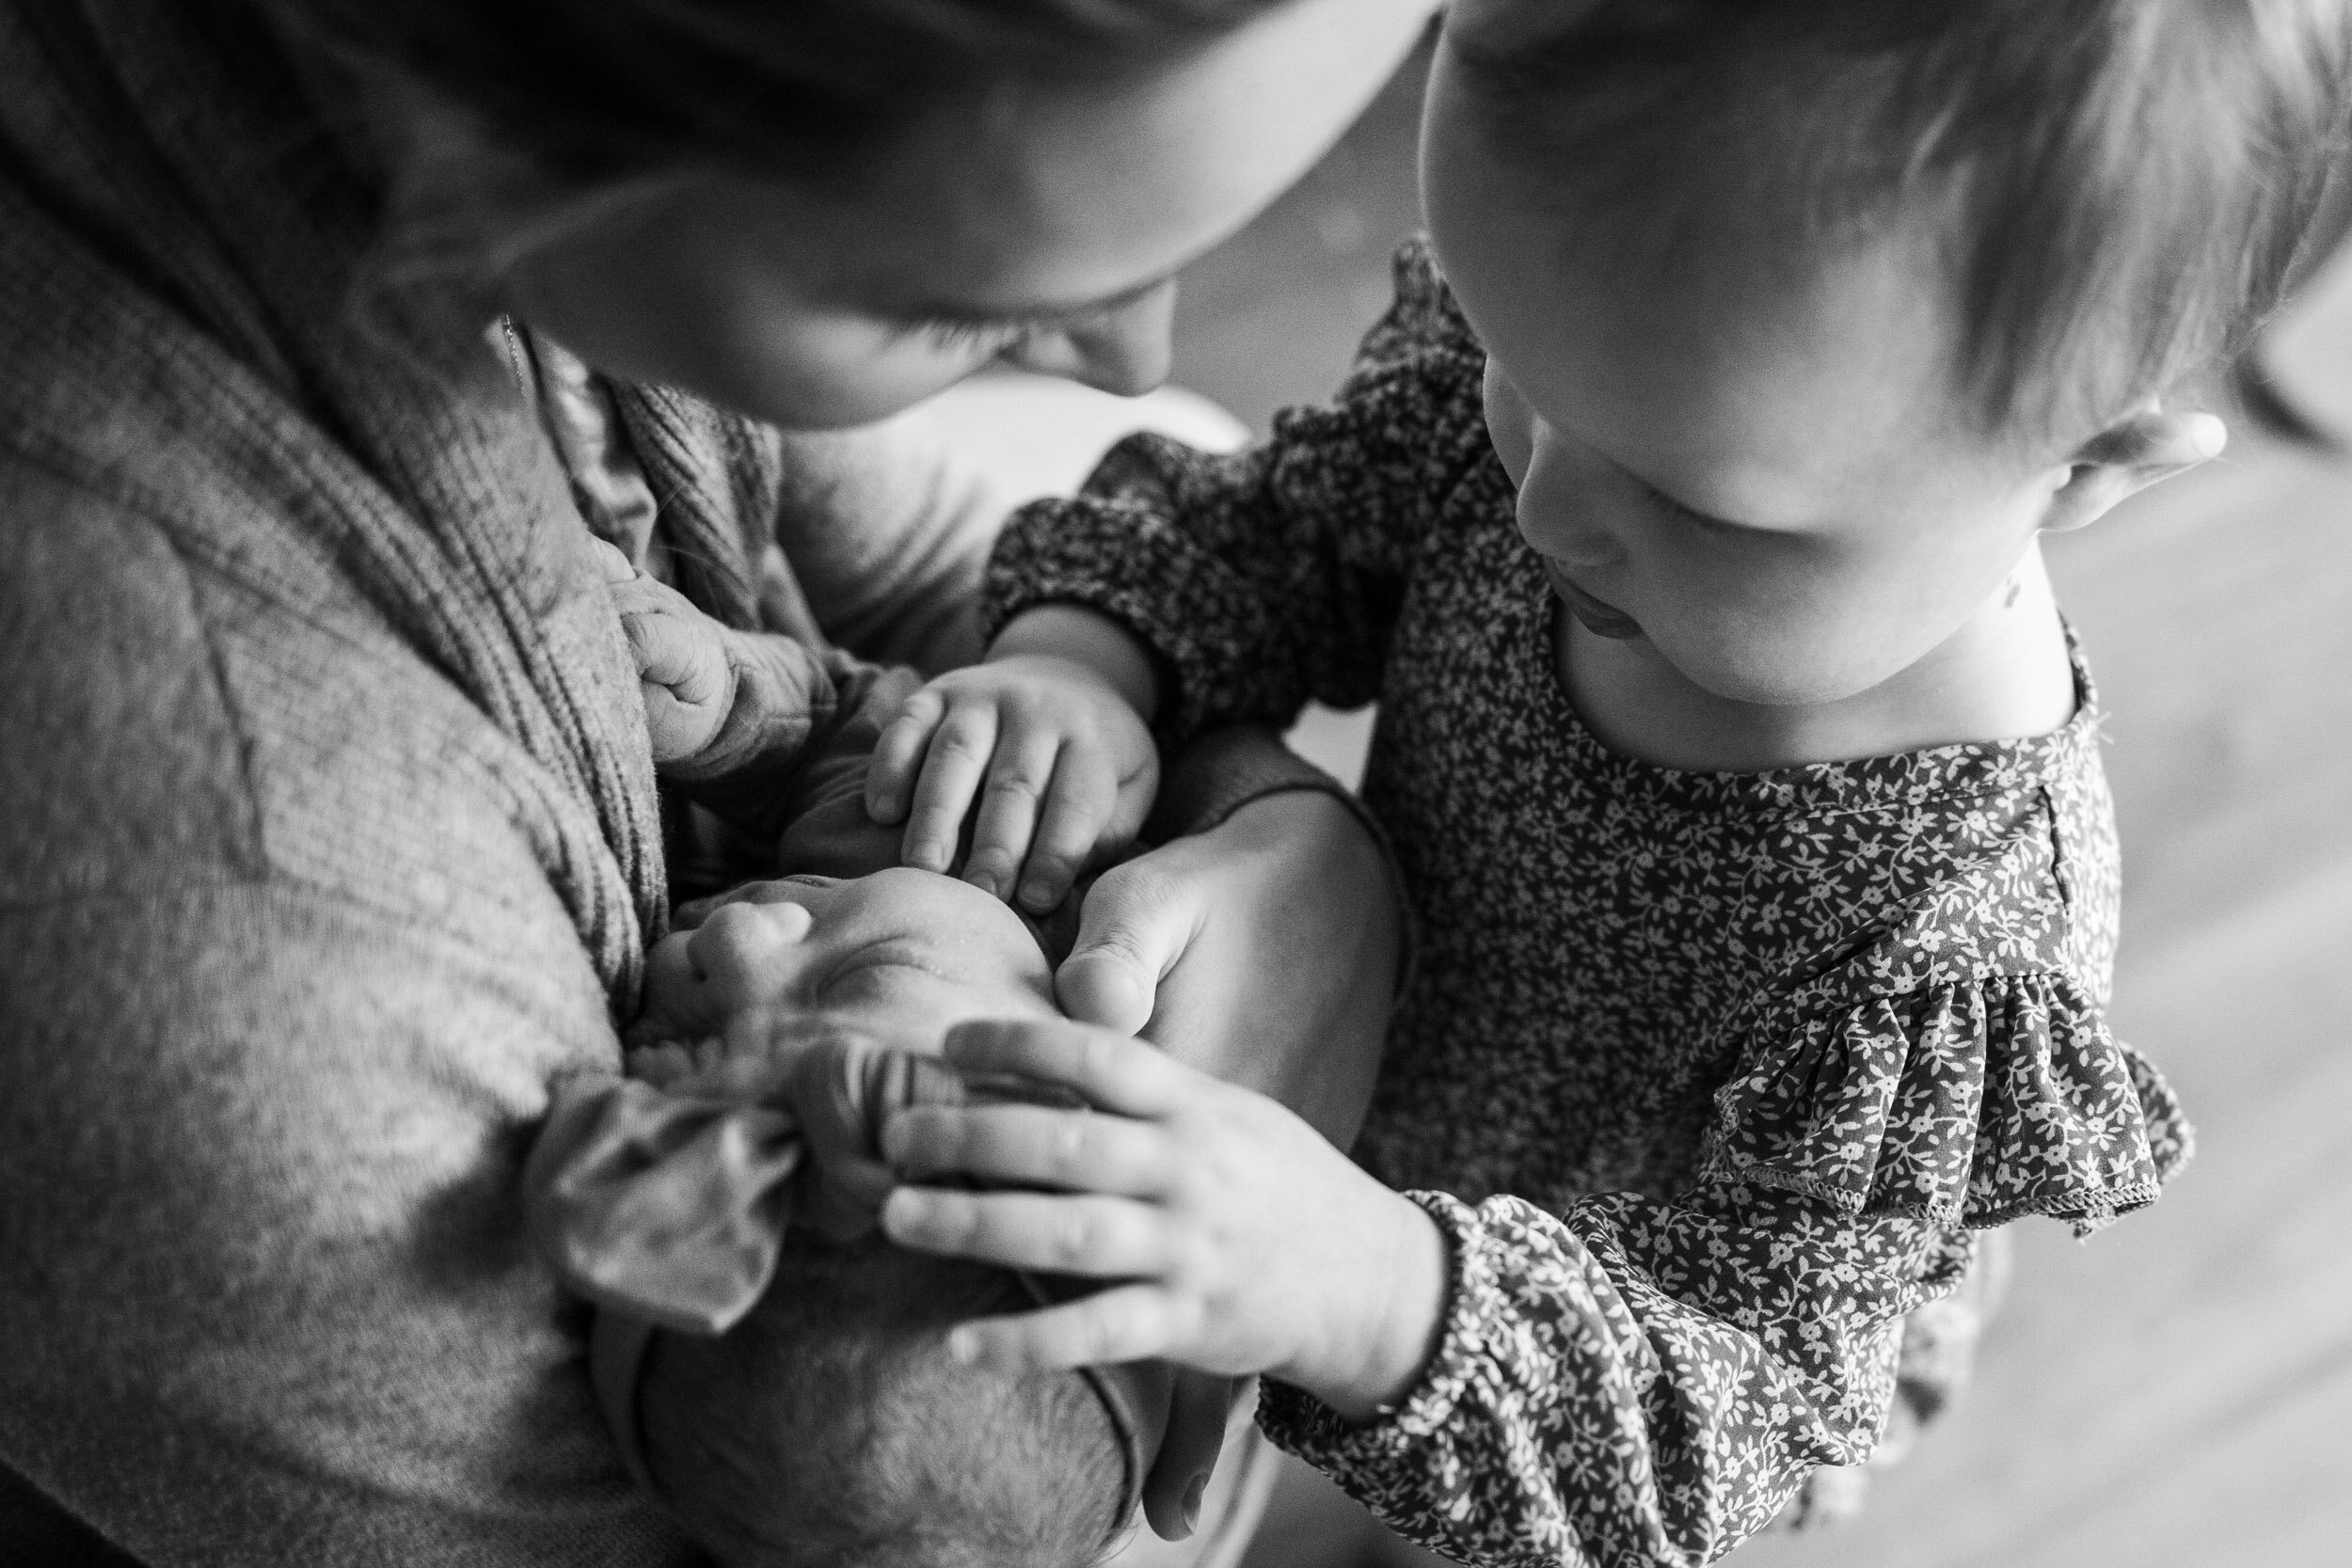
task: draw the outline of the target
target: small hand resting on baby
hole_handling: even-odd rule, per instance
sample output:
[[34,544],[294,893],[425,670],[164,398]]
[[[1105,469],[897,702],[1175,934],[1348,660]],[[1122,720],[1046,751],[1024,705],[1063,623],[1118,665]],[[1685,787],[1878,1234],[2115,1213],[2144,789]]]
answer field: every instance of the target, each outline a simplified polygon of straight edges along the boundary
[[966,816],[976,818],[962,877],[990,894],[1041,913],[1059,904],[1082,871],[1131,845],[1151,809],[1158,783],[1157,754],[1148,725],[1157,699],[1157,674],[1140,646],[1112,624],[1089,611],[1050,605],[1019,617],[993,643],[984,663],[941,675],[910,698],[877,747],[868,776],[867,808],[880,824],[906,823],[903,861],[923,870],[949,871]]
[[[898,1245],[948,1257],[1103,1280],[1102,1291],[1040,1311],[965,1322],[950,1338],[958,1359],[1006,1370],[1057,1369],[1158,1358],[1224,1376],[1267,1373],[1307,1390],[1350,1419],[1365,1420],[1410,1389],[1438,1341],[1448,1291],[1447,1243],[1427,1212],[1368,1175],[1294,1114],[1267,1098],[1199,1073],[1144,1044],[1100,1030],[1057,1021],[984,1020],[951,1029],[945,1054],[956,1069],[1074,1090],[1090,1112],[1035,1105],[912,1107],[896,1112],[882,1130],[881,1151],[903,1181],[882,1207],[882,1230]],[[988,1190],[922,1182],[977,1178]]]

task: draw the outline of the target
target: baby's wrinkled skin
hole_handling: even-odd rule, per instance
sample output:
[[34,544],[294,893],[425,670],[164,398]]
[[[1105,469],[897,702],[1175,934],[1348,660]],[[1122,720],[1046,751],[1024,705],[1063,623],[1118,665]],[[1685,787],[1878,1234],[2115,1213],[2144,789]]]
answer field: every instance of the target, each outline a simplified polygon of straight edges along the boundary
[[950,1026],[975,1019],[1057,1018],[1051,967],[1035,936],[1012,910],[969,884],[933,872],[898,866],[852,879],[803,876],[748,886],[656,945],[649,956],[644,1015],[628,1035],[631,1046],[696,1039],[722,1033],[740,1015],[766,1011],[819,1012],[899,1037],[914,1026],[933,1047]]

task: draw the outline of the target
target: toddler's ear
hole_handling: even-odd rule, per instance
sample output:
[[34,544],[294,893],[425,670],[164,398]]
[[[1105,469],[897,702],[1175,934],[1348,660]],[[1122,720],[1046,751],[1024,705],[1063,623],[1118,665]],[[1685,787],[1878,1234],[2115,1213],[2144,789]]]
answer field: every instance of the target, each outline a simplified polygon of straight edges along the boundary
[[2214,414],[2199,411],[2169,412],[2150,404],[2084,443],[2072,459],[2066,478],[2053,493],[2043,528],[2052,531],[2079,528],[2096,519],[2130,495],[2217,456],[2227,445],[2227,427]]

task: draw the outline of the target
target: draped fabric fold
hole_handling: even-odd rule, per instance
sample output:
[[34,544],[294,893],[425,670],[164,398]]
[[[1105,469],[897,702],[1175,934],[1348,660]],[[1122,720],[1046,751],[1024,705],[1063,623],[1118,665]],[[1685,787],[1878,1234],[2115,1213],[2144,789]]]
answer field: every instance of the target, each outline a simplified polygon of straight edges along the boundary
[[787,1231],[803,1226],[841,1242],[868,1231],[894,1180],[879,1156],[881,1132],[891,1114],[906,1107],[994,1101],[1065,1103],[1064,1092],[991,1076],[967,1078],[932,1054],[817,1016],[751,1022],[722,1040],[638,1052],[629,1077],[582,1076],[559,1085],[522,1178],[527,1224],[540,1252],[564,1287],[596,1305],[671,1330],[707,1336],[723,1335],[755,1306],[773,1276]]

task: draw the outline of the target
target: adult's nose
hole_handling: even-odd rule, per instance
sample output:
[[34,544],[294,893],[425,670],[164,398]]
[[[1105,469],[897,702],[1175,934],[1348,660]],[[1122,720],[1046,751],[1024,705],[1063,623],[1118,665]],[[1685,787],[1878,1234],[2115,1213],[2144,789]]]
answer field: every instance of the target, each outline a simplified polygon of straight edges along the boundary
[[1116,395],[1136,396],[1154,389],[1167,380],[1172,365],[1172,325],[1177,285],[1171,280],[1050,332],[1033,337],[1007,357],[1025,370],[1068,378]]

